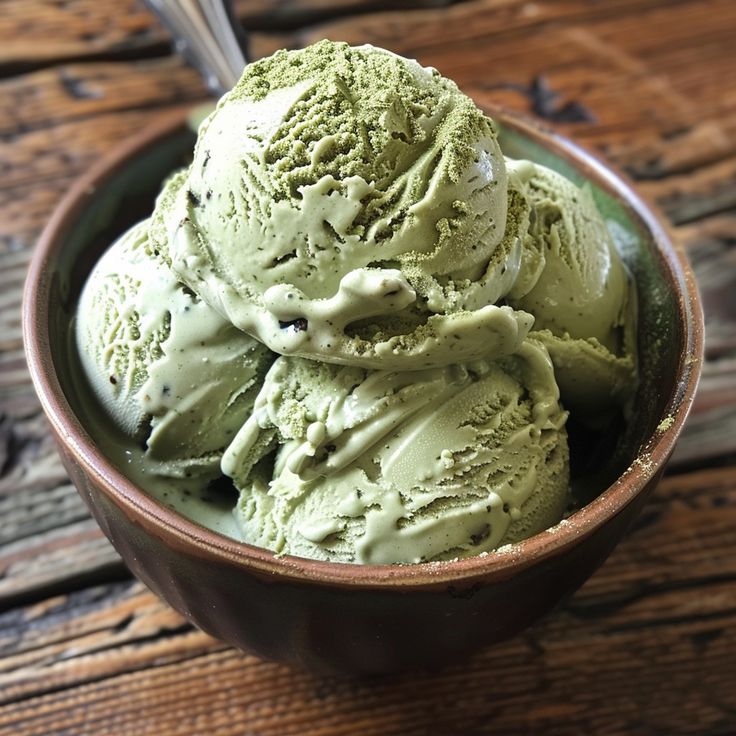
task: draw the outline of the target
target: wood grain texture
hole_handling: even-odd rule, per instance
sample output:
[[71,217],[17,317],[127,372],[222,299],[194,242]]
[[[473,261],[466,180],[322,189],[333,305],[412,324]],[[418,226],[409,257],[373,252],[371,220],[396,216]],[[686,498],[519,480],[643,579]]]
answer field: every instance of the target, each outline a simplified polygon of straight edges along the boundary
[[[140,0],[117,0],[114,4],[89,0],[3,0],[0,16],[0,70],[44,65],[71,59],[112,59],[164,55],[168,53],[170,37]],[[327,18],[375,12],[385,8],[394,11],[450,5],[453,0],[235,0],[233,4],[236,15],[248,31],[268,31],[270,36],[284,30],[316,23]],[[254,38],[253,51],[258,47],[258,39]]]
[[[160,109],[168,104],[179,103],[203,98],[203,88],[198,76],[178,58],[87,65],[73,64],[58,66],[5,80],[0,87],[0,136],[21,132],[25,134],[42,128],[53,129],[58,125],[81,120],[100,114],[155,107]],[[74,137],[61,146],[62,150],[85,147],[85,142]]]
[[138,0],[3,0],[0,18],[0,734],[414,734],[730,734],[736,732],[736,387],[736,98],[735,5],[731,0],[551,0],[540,4],[517,0],[296,0],[236,0],[237,13],[251,33],[254,56],[324,38],[383,45],[437,67],[478,100],[527,112],[602,154],[634,179],[639,190],[661,207],[693,261],[706,310],[707,358],[696,404],[675,455],[675,465],[622,546],[580,592],[529,633],[440,673],[414,673],[366,682],[310,676],[240,655],[194,630],[129,576],[66,479],[31,386],[22,350],[19,311],[25,270],[38,234],[71,181],[114,145],[174,106],[194,104],[206,95],[197,75],[169,53],[169,39]]
[[[736,670],[731,666],[736,639],[736,556],[717,556],[730,550],[732,529],[729,522],[736,510],[736,468],[726,468],[670,477],[663,482],[639,522],[601,570],[575,596],[522,637],[477,654],[457,666],[436,673],[418,672],[365,681],[310,676],[239,654],[195,631],[138,583],[124,582],[93,587],[0,616],[0,651],[6,652],[0,667],[0,730],[23,722],[27,734],[45,734],[52,728],[95,734],[302,734],[461,734],[580,733],[675,734],[730,733],[736,702]],[[683,538],[682,527],[709,530]]]

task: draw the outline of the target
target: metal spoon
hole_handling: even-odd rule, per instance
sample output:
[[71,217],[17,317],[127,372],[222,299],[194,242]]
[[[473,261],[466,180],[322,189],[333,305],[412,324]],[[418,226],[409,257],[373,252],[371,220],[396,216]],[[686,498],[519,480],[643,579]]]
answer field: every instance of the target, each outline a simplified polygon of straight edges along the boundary
[[184,56],[202,75],[209,90],[218,96],[231,89],[240,77],[248,59],[246,34],[235,18],[230,0],[145,0],[146,4],[156,15],[173,36],[176,50]]

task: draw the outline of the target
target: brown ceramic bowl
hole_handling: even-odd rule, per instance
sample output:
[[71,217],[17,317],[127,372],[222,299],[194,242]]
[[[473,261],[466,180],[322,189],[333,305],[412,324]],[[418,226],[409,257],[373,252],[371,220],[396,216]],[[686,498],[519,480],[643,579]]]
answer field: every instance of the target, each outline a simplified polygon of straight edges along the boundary
[[82,283],[96,257],[124,229],[149,213],[162,179],[188,157],[194,140],[182,115],[166,119],[119,148],[76,183],[58,207],[40,240],[30,267],[24,299],[24,334],[30,371],[67,470],[104,532],[137,577],[203,630],[251,653],[309,668],[368,673],[447,662],[523,630],[586,580],[614,548],[658,481],[692,403],[702,355],[702,317],[692,273],[682,253],[672,245],[663,226],[624,181],[603,164],[563,138],[503,112],[491,112],[501,124],[504,150],[545,163],[580,181],[590,181],[599,206],[615,230],[637,277],[640,318],[641,381],[634,417],[618,444],[616,478],[563,524],[512,546],[507,552],[447,563],[398,566],[366,566],[326,563],[282,555],[237,542],[197,525],[157,502],[129,480],[102,454],[85,428],[73,386],[68,327]]

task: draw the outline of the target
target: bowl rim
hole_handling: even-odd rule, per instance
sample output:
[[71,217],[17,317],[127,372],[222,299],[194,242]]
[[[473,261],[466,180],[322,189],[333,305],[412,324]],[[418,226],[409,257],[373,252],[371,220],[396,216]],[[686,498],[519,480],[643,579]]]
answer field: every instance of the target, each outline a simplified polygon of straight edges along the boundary
[[676,288],[676,309],[683,340],[678,360],[675,385],[662,418],[672,419],[649,435],[634,461],[608,488],[559,525],[497,551],[456,561],[385,565],[365,565],[319,561],[276,553],[220,535],[160,504],[132,482],[100,452],[67,401],[55,371],[50,347],[49,324],[50,271],[77,216],[94,202],[96,188],[164,138],[184,132],[189,109],[177,108],[97,161],[88,172],[76,180],[56,208],[41,235],[32,256],[24,288],[22,311],[23,335],[27,361],[36,393],[58,439],[95,483],[129,518],[176,549],[217,562],[238,566],[272,579],[362,589],[428,588],[505,579],[565,551],[624,510],[662,470],[673,449],[693,401],[703,357],[703,316],[694,276],[681,245],[674,246],[656,208],[640,196],[622,173],[567,138],[520,113],[494,106],[482,106],[494,119],[555,153],[618,200],[628,214],[654,242],[656,254]]

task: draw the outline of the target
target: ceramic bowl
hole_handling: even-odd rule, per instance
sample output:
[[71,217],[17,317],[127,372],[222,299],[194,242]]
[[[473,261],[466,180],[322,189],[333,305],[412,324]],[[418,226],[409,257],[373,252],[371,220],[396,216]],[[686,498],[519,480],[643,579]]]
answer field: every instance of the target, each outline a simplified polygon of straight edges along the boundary
[[312,669],[365,673],[446,663],[522,631],[583,583],[607,557],[640,510],[661,475],[692,402],[702,356],[702,317],[692,273],[681,251],[674,247],[660,221],[618,174],[568,140],[503,111],[492,110],[501,127],[505,153],[542,162],[591,187],[638,281],[641,376],[634,414],[613,453],[615,470],[583,507],[558,526],[494,554],[446,563],[386,566],[363,566],[321,562],[274,554],[211,532],[160,504],[129,480],[103,455],[86,429],[74,387],[69,325],[83,281],[101,251],[134,222],[148,215],[163,178],[188,158],[195,140],[182,114],[165,119],[122,146],[78,181],[60,204],[40,239],[29,270],[24,301],[24,332],[28,362],[36,388],[69,474],[101,527],[135,575],[201,629],[248,652]]

